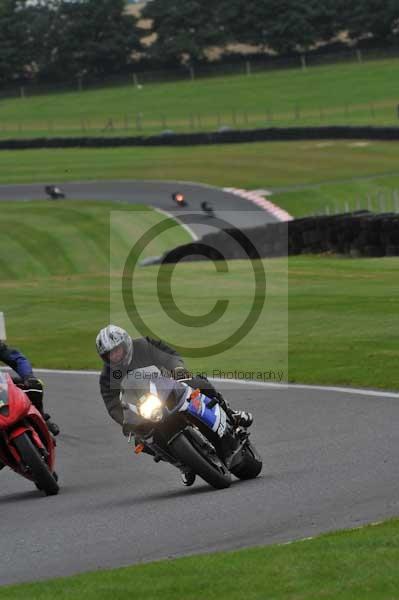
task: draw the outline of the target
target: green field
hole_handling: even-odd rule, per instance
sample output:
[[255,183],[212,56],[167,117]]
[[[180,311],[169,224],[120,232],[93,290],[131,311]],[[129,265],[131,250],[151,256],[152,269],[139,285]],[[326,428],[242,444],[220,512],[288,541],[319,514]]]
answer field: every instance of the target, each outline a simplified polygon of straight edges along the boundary
[[[291,258],[288,263],[289,293],[287,298],[287,260],[264,260],[268,286],[266,310],[257,326],[239,345],[216,357],[188,359],[189,367],[212,372],[213,368],[227,369],[264,370],[265,365],[285,368],[288,342],[289,381],[350,385],[399,389],[397,365],[399,357],[396,335],[398,272],[399,258],[354,260],[316,256]],[[108,272],[108,211],[116,206],[102,203],[44,203],[2,204],[6,216],[1,219],[0,287],[2,296],[1,308],[6,314],[9,339],[28,354],[36,367],[65,368],[98,368],[99,363],[93,347],[94,334],[112,317],[133,330],[122,313],[118,288],[120,279],[116,271]],[[217,274],[212,263],[181,264],[174,270],[173,287],[178,306],[184,311],[197,313],[193,307],[201,306],[199,313],[207,312],[218,298],[228,296],[231,303],[226,320],[218,323],[211,329],[216,341],[241,322],[252,291],[252,282],[247,261],[230,261],[228,274]],[[139,269],[134,279],[140,313],[159,335],[173,341],[170,326],[158,304],[155,282],[157,267]],[[157,246],[146,251],[151,255],[186,239],[187,233],[174,229],[171,238],[158,241]],[[133,215],[138,227],[143,227],[142,214],[157,215],[143,222],[146,227],[159,215],[150,211],[139,213],[122,204],[117,206],[126,216]],[[194,332],[190,328],[174,328],[175,342],[189,345]],[[124,256],[129,245],[125,230],[113,255]],[[194,331],[196,342],[202,345],[207,337],[207,327]],[[13,233],[19,227],[23,230],[16,237]]]
[[63,600],[124,600],[133,589],[135,595],[150,600],[174,600],[178,599],[195,600],[202,598],[209,600],[318,600],[337,600],[392,600],[396,598],[399,587],[399,521],[390,521],[384,524],[351,531],[325,535],[313,540],[302,541],[286,545],[257,548],[235,552],[197,556],[87,574],[45,582],[0,588],[2,600],[52,600],[56,598]]
[[240,128],[289,125],[352,124],[387,124],[394,125],[398,124],[396,108],[398,101],[396,80],[399,69],[399,59],[311,68],[305,71],[298,69],[268,72],[246,76],[235,76],[169,83],[145,85],[140,90],[133,85],[92,91],[46,95],[29,98],[4,99],[0,101],[0,137],[26,137],[56,135],[141,134],[148,134],[170,129],[175,131],[214,130],[222,126]]
[[380,175],[399,175],[399,144],[392,142],[374,142],[364,146],[357,146],[355,142],[334,142],[329,147],[316,142],[284,142],[210,146],[162,148],[69,149],[47,150],[0,151],[0,184],[42,182],[53,180],[57,182],[110,179],[136,179],[197,181],[222,187],[241,187],[249,189],[272,188],[337,182]]

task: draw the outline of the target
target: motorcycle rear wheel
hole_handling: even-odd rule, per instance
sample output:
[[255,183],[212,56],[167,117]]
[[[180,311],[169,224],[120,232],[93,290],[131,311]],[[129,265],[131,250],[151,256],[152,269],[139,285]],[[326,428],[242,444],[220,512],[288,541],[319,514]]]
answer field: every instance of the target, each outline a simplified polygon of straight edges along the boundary
[[[231,476],[227,468],[217,456],[215,451],[215,464],[210,463],[193,444],[191,440],[182,433],[170,443],[170,448],[173,453],[181,462],[189,467],[204,480],[216,489],[224,489],[230,486],[231,482]],[[191,434],[195,435],[194,430]]]
[[28,435],[25,433],[15,438],[14,443],[21,457],[23,464],[29,468],[32,478],[37,488],[42,491],[48,496],[58,494],[59,488],[57,481],[50,471],[47,465],[36,448]]

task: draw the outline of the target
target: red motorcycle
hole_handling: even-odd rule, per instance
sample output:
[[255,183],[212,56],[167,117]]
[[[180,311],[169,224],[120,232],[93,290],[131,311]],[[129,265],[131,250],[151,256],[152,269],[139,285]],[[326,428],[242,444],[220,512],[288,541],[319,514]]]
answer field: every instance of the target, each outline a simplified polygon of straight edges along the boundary
[[34,483],[38,489],[48,495],[58,494],[59,488],[57,481],[57,476],[54,470],[55,456],[55,441],[50,433],[42,416],[29,399],[23,390],[17,387],[8,374],[0,372],[0,460],[16,472]]

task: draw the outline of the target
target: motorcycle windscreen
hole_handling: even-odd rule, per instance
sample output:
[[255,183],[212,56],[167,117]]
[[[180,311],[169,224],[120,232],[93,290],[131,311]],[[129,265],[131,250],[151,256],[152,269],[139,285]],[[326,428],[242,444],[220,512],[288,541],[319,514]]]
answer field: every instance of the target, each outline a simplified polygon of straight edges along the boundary
[[0,372],[0,406],[9,404],[9,399],[8,386],[9,376],[5,373],[4,372]]
[[8,388],[9,390],[8,381],[8,375],[0,371],[0,413],[4,416],[8,416],[9,393]]
[[124,410],[124,423],[134,426],[138,426],[146,422],[140,415],[136,405],[144,395],[151,394],[156,396],[163,402],[165,414],[170,415],[178,411],[184,402],[188,387],[172,379],[164,376],[160,373],[159,369],[145,368],[147,369],[138,369],[129,373],[122,383],[122,388],[121,399]]
[[177,396],[182,395],[186,391],[184,387],[180,390],[182,386],[172,379],[168,377],[163,376],[158,368],[154,366],[140,368],[130,371],[126,376],[122,382],[122,387],[124,391],[124,400],[134,404],[146,393],[151,393],[157,395],[164,403],[173,391],[180,391]]
[[[156,396],[165,404],[165,396],[163,392],[165,384],[168,388],[174,382],[165,381],[165,377],[162,376],[158,368],[143,368],[130,371],[126,376],[122,382],[121,398],[123,409],[123,423],[124,431],[134,431],[134,429],[145,425],[149,425],[150,421],[142,417],[137,406],[138,402],[145,396],[151,394]],[[160,384],[159,390],[156,384]]]

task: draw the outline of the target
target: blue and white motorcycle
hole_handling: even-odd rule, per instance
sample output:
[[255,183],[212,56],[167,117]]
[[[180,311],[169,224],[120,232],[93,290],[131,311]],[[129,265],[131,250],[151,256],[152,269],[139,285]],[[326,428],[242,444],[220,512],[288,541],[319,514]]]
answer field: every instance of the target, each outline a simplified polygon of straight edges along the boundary
[[184,382],[175,380],[155,372],[149,373],[146,380],[142,377],[129,377],[121,394],[121,400],[124,411],[124,420],[123,431],[135,445],[136,454],[143,452],[150,454],[156,462],[165,461],[177,467],[180,471],[198,475],[213,487],[219,489],[228,488],[231,482],[231,474],[240,479],[254,479],[262,470],[262,460],[250,440],[248,431],[242,427],[235,425],[232,413],[226,403],[209,398]]

